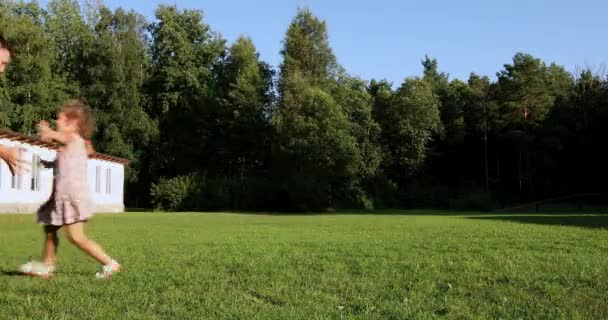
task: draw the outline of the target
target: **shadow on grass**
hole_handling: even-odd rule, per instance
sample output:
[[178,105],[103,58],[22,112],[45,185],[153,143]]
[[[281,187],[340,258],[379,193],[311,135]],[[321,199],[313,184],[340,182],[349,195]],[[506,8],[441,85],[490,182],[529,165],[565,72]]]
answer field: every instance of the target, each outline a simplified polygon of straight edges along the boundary
[[380,209],[374,210],[352,209],[308,211],[250,211],[228,210],[213,210],[193,211],[189,210],[177,211],[162,211],[147,209],[126,209],[127,213],[169,214],[175,213],[182,214],[203,213],[263,216],[330,216],[353,215],[397,216],[419,216],[476,217],[491,218],[498,219],[503,216],[507,218],[517,215],[522,216],[540,217],[544,215],[549,216],[568,217],[566,216],[578,217],[584,214],[591,215],[603,214],[603,211],[578,212],[574,210],[553,211],[538,213],[533,210],[521,210],[505,213],[498,213],[494,211],[483,211],[451,209]]
[[0,276],[13,277],[26,277],[29,276],[18,271],[12,270],[0,270]]
[[466,210],[429,209],[382,209],[374,210],[352,209],[350,210],[344,209],[338,210],[301,211],[261,211],[257,212],[251,211],[247,212],[233,211],[205,211],[212,213],[251,215],[258,215],[281,216],[289,217],[290,216],[331,216],[354,215],[396,216],[465,216],[488,215],[496,214],[491,212],[486,212]]
[[[0,277],[33,277],[33,276],[26,274],[20,272],[15,270],[0,270]],[[71,272],[67,273],[71,276],[86,277],[92,277],[92,273],[90,272],[81,272],[75,271],[77,272]],[[55,272],[54,275],[55,276],[58,274],[63,274],[61,273]]]
[[353,215],[367,215],[390,216],[463,216],[486,215],[491,215],[496,213],[465,210],[429,209],[386,209],[372,210],[354,209],[350,210],[339,210],[298,211],[250,211],[228,210],[210,210],[194,211],[190,210],[176,211],[159,211],[155,210],[143,211],[126,210],[127,213],[173,214],[174,213],[181,214],[204,213],[219,214],[224,214],[262,216],[330,216]]
[[[435,216],[458,217],[485,217],[489,218],[501,216],[510,217],[511,215],[532,216],[539,216],[543,215],[552,216],[573,216],[573,217],[586,215],[591,216],[602,215],[606,214],[602,211],[591,211],[579,212],[575,210],[551,211],[541,213],[537,213],[532,210],[524,210],[513,212],[508,211],[499,213],[495,211],[481,211],[461,209],[382,209],[372,210],[354,209],[348,210],[346,209],[342,210],[332,210],[304,212],[250,212],[228,211],[219,211],[215,213],[234,214],[239,214],[287,216],[328,216],[351,215],[366,215],[389,216]],[[206,211],[212,213],[214,211]]]
[[555,214],[553,215],[512,215],[490,216],[484,216],[466,217],[469,219],[500,221],[504,221],[529,224],[534,224],[556,226],[554,225],[601,229],[608,228],[608,215],[577,215]]
[[134,208],[128,207],[123,211],[128,212],[154,212],[156,211],[150,208]]

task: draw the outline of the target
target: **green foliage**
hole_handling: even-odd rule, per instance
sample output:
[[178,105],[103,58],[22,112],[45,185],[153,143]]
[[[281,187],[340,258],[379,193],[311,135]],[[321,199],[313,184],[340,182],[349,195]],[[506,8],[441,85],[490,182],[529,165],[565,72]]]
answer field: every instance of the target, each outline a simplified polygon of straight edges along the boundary
[[281,178],[283,194],[299,209],[323,208],[341,206],[357,206],[372,207],[373,203],[363,185],[375,176],[381,162],[381,149],[377,143],[380,128],[372,116],[372,100],[365,88],[365,83],[346,74],[338,64],[327,41],[326,23],[313,16],[309,10],[300,10],[288,29],[282,53],[284,57],[279,82],[279,103],[271,122],[275,134],[274,147],[274,157],[280,165],[276,170]]
[[284,47],[281,53],[284,57],[284,61],[281,66],[281,76],[279,86],[279,91],[285,95],[283,83],[293,75],[297,73],[303,78],[307,79],[311,85],[324,85],[332,75],[332,71],[338,67],[336,59],[329,45],[327,29],[326,23],[315,17],[309,9],[298,9],[297,15],[292,21],[288,29],[284,42]]
[[365,84],[362,80],[357,79],[344,75],[336,83],[333,87],[331,93],[335,100],[342,108],[348,117],[350,129],[349,130],[350,135],[356,139],[356,145],[361,158],[360,168],[358,170],[360,177],[367,179],[374,177],[377,173],[382,159],[381,149],[379,144],[380,128],[379,124],[373,119],[372,108],[373,101],[371,95],[366,91]]
[[527,54],[518,53],[514,56],[512,65],[507,64],[503,67],[506,69],[498,73],[498,82],[500,90],[499,94],[501,99],[502,115],[501,122],[503,126],[515,130],[526,129],[535,126],[540,125],[551,110],[555,99],[552,90],[549,76],[546,66],[542,61]]
[[218,118],[222,153],[221,157],[218,162],[230,159],[227,166],[223,166],[224,174],[243,178],[256,172],[269,153],[269,140],[267,136],[269,129],[269,124],[268,120],[274,100],[274,95],[272,91],[272,80],[273,72],[267,64],[259,60],[259,54],[250,38],[240,37],[228,50],[227,56],[221,65],[222,69],[219,73],[219,94],[222,106]]
[[198,170],[201,163],[209,165],[209,162],[203,161],[211,152],[217,137],[218,102],[215,95],[215,86],[212,68],[219,60],[225,49],[225,41],[211,31],[210,27],[202,21],[202,12],[195,10],[179,10],[174,6],[161,6],[156,11],[156,21],[149,28],[153,41],[150,47],[152,66],[150,78],[146,86],[150,97],[148,111],[152,118],[158,122],[160,131],[159,143],[153,150],[151,162],[154,168],[153,175],[167,175],[186,174]]
[[[410,76],[397,88],[385,80],[368,82],[350,75],[339,63],[330,46],[326,23],[307,9],[299,9],[287,28],[281,52],[284,61],[275,69],[261,58],[252,40],[244,36],[229,44],[203,20],[203,12],[162,5],[157,7],[154,20],[148,21],[140,14],[120,8],[112,11],[98,2],[87,2],[83,8],[77,0],[50,0],[44,10],[35,1],[0,1],[0,29],[14,50],[13,62],[0,80],[0,126],[33,135],[36,121],[53,118],[57,104],[68,98],[81,98],[93,107],[98,125],[93,143],[98,151],[130,159],[127,170],[126,203],[137,207],[153,205],[175,209],[216,209],[297,210],[402,206],[471,206],[482,209],[487,197],[521,201],[559,194],[603,190],[608,175],[603,168],[608,160],[600,147],[608,138],[604,129],[608,116],[608,77],[586,70],[571,75],[560,65],[544,62],[528,54],[517,53],[498,75],[497,82],[472,73],[466,83],[439,70],[438,60],[425,55],[421,77]],[[470,191],[484,190],[484,196],[469,196]],[[177,186],[190,180],[186,190]]]
[[481,77],[473,73],[469,76],[468,85],[468,90],[466,96],[466,103],[464,107],[464,116],[467,134],[470,136],[476,136],[483,132],[496,132],[500,115],[498,105],[492,98],[492,89],[490,81],[487,76]]
[[192,195],[195,189],[195,176],[190,175],[188,176],[181,176],[168,179],[162,178],[156,183],[152,184],[151,189],[151,197],[154,207],[159,210],[181,210],[193,207],[186,202]]
[[96,65],[88,61],[92,46],[95,40],[93,29],[85,20],[82,13],[78,1],[74,0],[53,0],[48,3],[46,15],[46,28],[48,35],[52,38],[53,48],[56,55],[53,60],[53,65],[54,73],[66,82],[70,94],[75,95],[80,94],[80,83],[87,80],[87,72],[89,68]]
[[99,10],[97,22],[94,26],[94,40],[86,50],[89,60],[94,62],[94,67],[87,69],[80,86],[84,96],[97,113],[98,131],[96,137],[96,142],[100,149],[118,156],[134,161],[130,167],[128,179],[133,182],[137,180],[141,166],[140,158],[142,150],[158,134],[156,125],[145,111],[143,89],[148,63],[143,35],[146,26],[142,17],[134,13],[130,13],[120,9],[112,12],[103,6]]
[[434,94],[432,85],[427,81],[416,78],[407,78],[394,95],[393,103],[383,122],[383,130],[385,134],[385,142],[389,148],[388,160],[391,165],[398,167],[398,171],[407,172],[413,172],[422,165],[427,154],[426,150],[434,134],[439,133],[441,127],[438,97]]
[[444,129],[445,139],[448,145],[459,145],[463,143],[465,132],[465,127],[464,112],[467,101],[468,85],[460,80],[454,80],[450,82],[447,92],[447,97],[441,106],[441,118]]
[[348,118],[330,95],[317,88],[308,88],[294,79],[294,84],[288,87],[294,88],[299,100],[297,104],[284,104],[276,113],[273,119],[273,124],[276,131],[276,150],[279,157],[283,157],[286,164],[291,164],[285,170],[298,179],[288,180],[288,191],[296,203],[310,203],[310,195],[316,195],[318,205],[332,205],[332,187],[338,187],[344,179],[350,179],[356,176],[362,160],[356,145],[356,139],[349,134],[349,125]]
[[55,76],[52,69],[55,54],[52,49],[50,37],[45,33],[43,10],[34,2],[21,2],[7,1],[0,4],[0,28],[11,45],[13,52],[13,58],[5,79],[2,83],[3,99],[2,105],[7,105],[9,109],[3,112],[4,124],[14,130],[29,133],[34,133],[36,123],[42,119],[47,119],[54,116],[56,103],[66,98],[65,84],[59,77]]
[[205,174],[191,174],[186,176],[180,176],[168,179],[163,178],[158,182],[153,184],[151,190],[151,198],[155,208],[161,210],[181,211],[188,210],[227,210],[231,208],[251,208],[257,210],[268,210],[270,202],[277,202],[273,195],[276,191],[269,179],[259,178],[253,178],[244,180],[239,177],[216,177]]

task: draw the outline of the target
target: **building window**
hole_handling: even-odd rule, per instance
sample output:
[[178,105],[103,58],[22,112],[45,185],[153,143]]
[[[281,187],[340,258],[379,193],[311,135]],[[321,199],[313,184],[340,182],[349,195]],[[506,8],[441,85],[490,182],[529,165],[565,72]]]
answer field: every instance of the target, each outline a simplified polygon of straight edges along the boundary
[[111,193],[111,168],[108,167],[106,170],[106,193],[109,194]]
[[17,174],[12,176],[12,188],[18,190],[20,190],[22,187],[22,176],[21,174]]
[[12,176],[11,181],[11,187],[16,190],[18,190],[22,189],[23,179],[23,177],[21,172],[20,170],[17,174]]
[[39,183],[40,173],[40,157],[38,154],[34,154],[32,158],[32,162],[31,171],[32,174],[31,179],[31,190],[34,191],[39,191],[40,189]]
[[101,191],[101,170],[100,166],[96,166],[96,180],[95,189],[96,193],[100,193]]

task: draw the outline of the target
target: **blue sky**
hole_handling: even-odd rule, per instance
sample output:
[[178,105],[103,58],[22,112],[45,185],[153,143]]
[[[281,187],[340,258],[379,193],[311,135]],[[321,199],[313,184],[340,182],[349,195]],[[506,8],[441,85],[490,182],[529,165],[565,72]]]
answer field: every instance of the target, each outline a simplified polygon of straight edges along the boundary
[[508,1],[476,0],[411,1],[407,0],[224,0],[168,0],[164,1],[104,0],[105,4],[111,8],[121,7],[131,9],[153,19],[155,7],[160,3],[175,4],[178,8],[203,9],[205,22],[231,42],[243,33],[253,39],[263,59],[276,66],[281,62],[280,50],[286,29],[298,6],[311,8],[313,13],[327,22],[331,45],[340,63],[353,75],[367,80],[385,78],[398,85],[407,76],[419,75],[421,71],[420,60],[427,54],[438,59],[440,69],[452,77],[466,80],[471,72],[494,77],[505,63],[510,63],[512,56],[519,51],[529,53],[548,62],[556,62],[572,72],[578,66],[589,66],[597,70],[608,62],[608,43],[606,39],[608,28],[608,0],[567,0],[512,0]]

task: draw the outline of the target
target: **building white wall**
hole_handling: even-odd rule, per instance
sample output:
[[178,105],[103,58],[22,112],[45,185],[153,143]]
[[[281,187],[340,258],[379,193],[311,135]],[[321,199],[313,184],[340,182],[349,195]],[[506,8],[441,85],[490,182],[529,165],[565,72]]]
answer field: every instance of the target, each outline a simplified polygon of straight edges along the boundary
[[[52,190],[53,176],[53,170],[40,167],[38,178],[38,190],[32,190],[32,179],[35,173],[32,166],[29,172],[23,172],[21,176],[21,185],[19,189],[13,188],[13,178],[5,162],[0,161],[0,212],[10,212],[14,213],[27,212],[33,212],[48,199]],[[98,212],[124,212],[124,166],[119,163],[96,159],[88,159],[87,176],[90,194]],[[42,160],[53,161],[56,156],[56,151],[6,139],[0,139],[0,145],[11,147],[21,147],[26,149],[21,158],[31,163],[34,155],[38,155]],[[110,179],[107,178],[109,168]],[[97,174],[98,169],[100,174]]]

